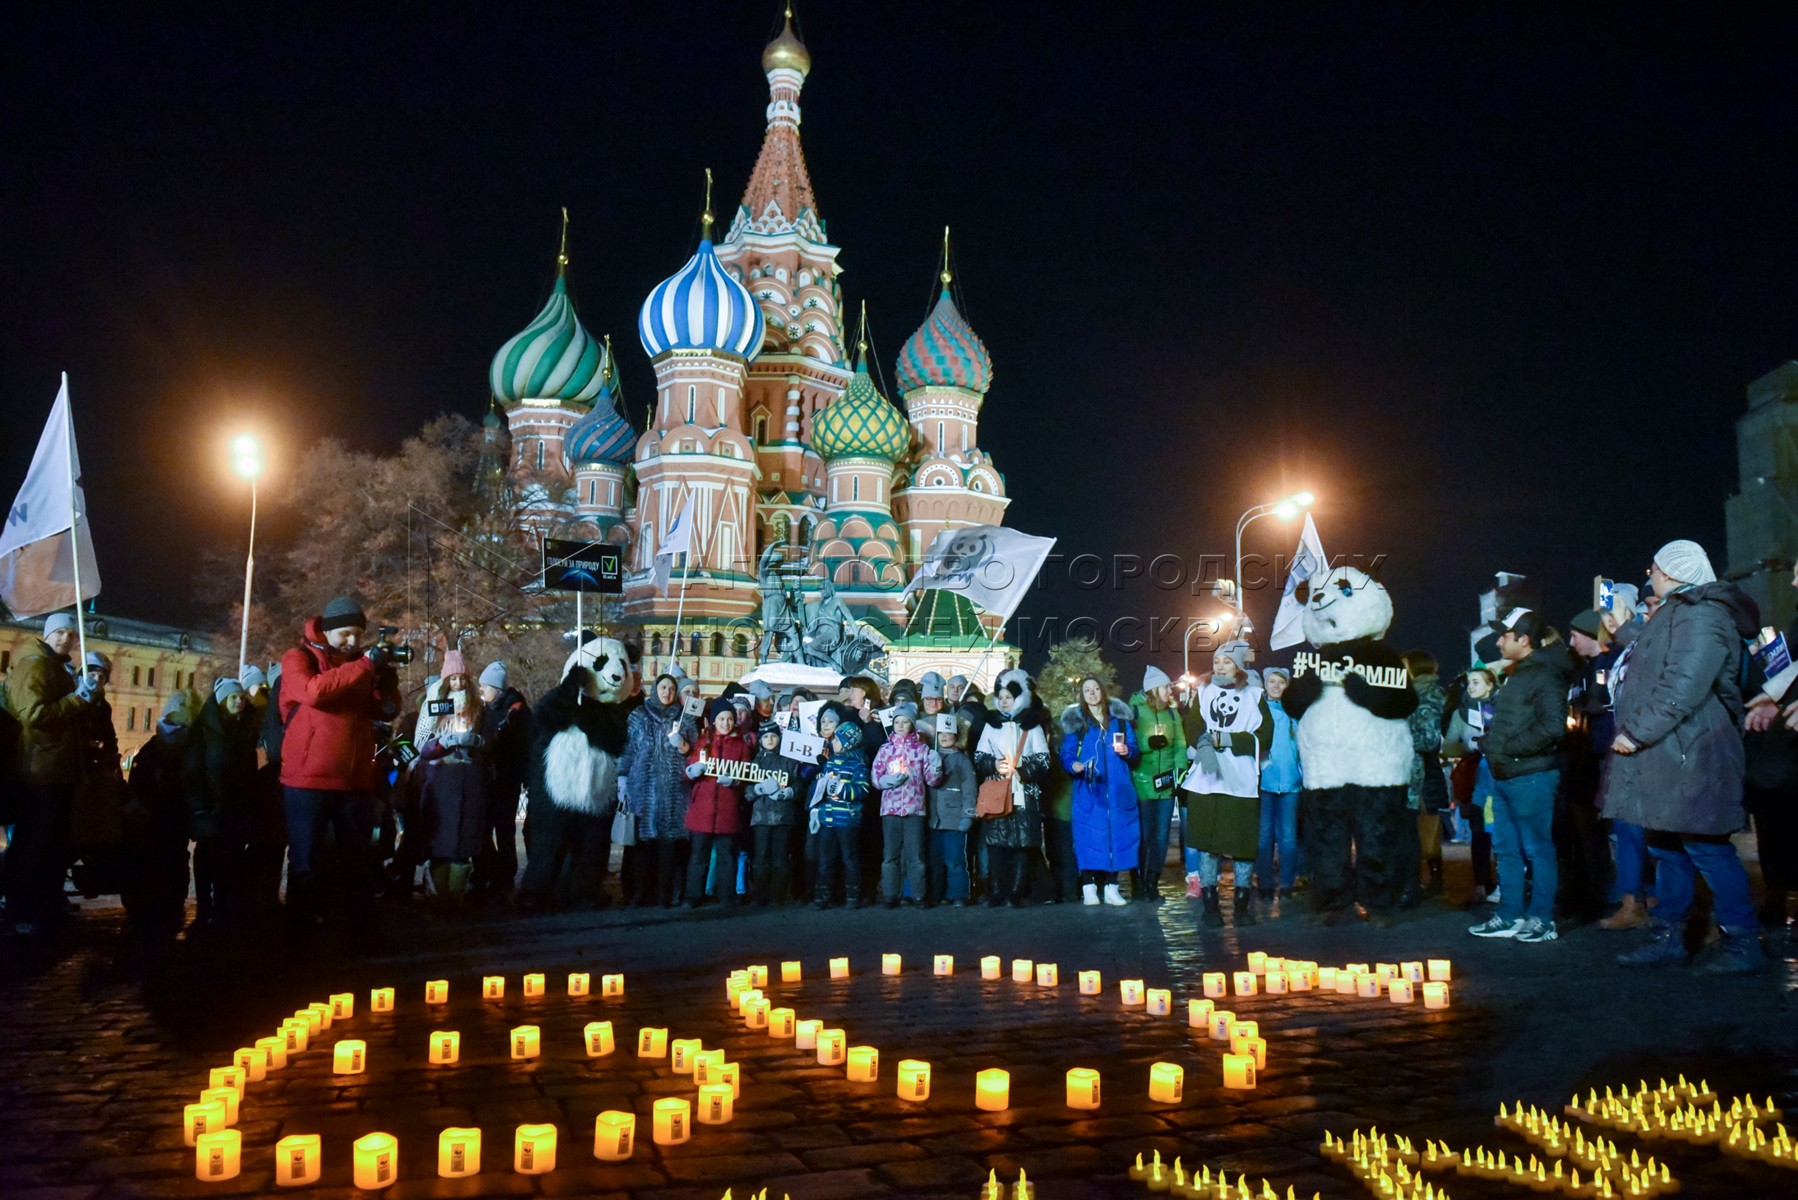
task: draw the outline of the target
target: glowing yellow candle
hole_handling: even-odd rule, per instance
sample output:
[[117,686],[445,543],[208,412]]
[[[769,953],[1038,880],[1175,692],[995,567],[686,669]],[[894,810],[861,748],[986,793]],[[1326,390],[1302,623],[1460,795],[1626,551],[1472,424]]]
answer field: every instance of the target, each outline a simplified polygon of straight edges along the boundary
[[352,1018],[354,1014],[354,993],[340,993],[329,996],[330,1013],[332,1020],[347,1020]]
[[242,1099],[248,1075],[243,1068],[233,1065],[229,1066],[211,1068],[209,1074],[209,1088],[229,1087]]
[[592,1021],[583,1026],[583,1042],[588,1057],[599,1057],[609,1055],[615,1051],[613,1027],[611,1021]]
[[690,1137],[691,1107],[687,1100],[676,1097],[665,1097],[654,1101],[652,1139],[657,1145],[673,1145],[685,1143]]
[[1452,976],[1450,959],[1428,959],[1427,964],[1428,981],[1446,983],[1450,981]]
[[939,954],[934,957],[933,964],[933,973],[937,976],[949,976],[953,974],[954,966],[954,960],[952,955]]
[[434,1065],[448,1065],[459,1061],[459,1031],[437,1031],[430,1034],[429,1041],[429,1062]]
[[398,1142],[390,1133],[374,1132],[356,1139],[353,1144],[353,1181],[356,1187],[366,1190],[374,1190],[390,1186],[397,1178]]
[[607,999],[622,999],[625,991],[625,976],[621,974],[602,975],[602,996]]
[[1388,963],[1376,964],[1375,973],[1383,987],[1392,981],[1401,977],[1400,967],[1396,964]]
[[848,1048],[846,1064],[846,1076],[851,1082],[875,1082],[878,1077],[879,1062],[877,1048],[869,1046],[857,1046]]
[[1425,969],[1423,963],[1419,961],[1403,962],[1399,964],[1399,978],[1417,984],[1425,981]]
[[447,1003],[449,988],[447,980],[435,980],[425,982],[425,1003],[434,1005]]
[[310,1032],[307,1020],[295,1017],[283,1022],[281,1026],[281,1033],[285,1039],[287,1051],[290,1055],[302,1052],[309,1048]]
[[275,1146],[275,1181],[279,1186],[292,1187],[316,1183],[320,1178],[322,1166],[322,1137],[316,1134],[295,1134],[282,1137]]
[[390,987],[372,988],[370,994],[370,1011],[376,1013],[391,1013],[394,1009],[394,989]]
[[515,1131],[514,1169],[517,1173],[530,1175],[543,1174],[554,1170],[556,1163],[557,1131],[554,1124],[519,1124]]
[[260,1082],[266,1078],[269,1061],[267,1049],[259,1046],[238,1048],[233,1055],[234,1062],[244,1073],[245,1080],[249,1082]]
[[1068,1108],[1080,1110],[1097,1110],[1101,1105],[1101,1073],[1094,1069],[1077,1067],[1068,1070],[1066,1074],[1066,1103]]
[[1302,963],[1299,967],[1288,972],[1289,989],[1293,992],[1308,992],[1315,986],[1316,968]]
[[1141,979],[1124,979],[1119,982],[1121,1004],[1126,1007],[1133,1007],[1143,1005],[1145,1001],[1144,985]]
[[698,1090],[697,1120],[702,1124],[717,1125],[729,1123],[734,1116],[734,1099],[730,1085],[722,1083],[701,1084]]
[[768,1028],[770,1010],[770,1002],[764,998],[758,998],[745,1005],[745,1020],[746,1028],[753,1030],[764,1030]]
[[931,1066],[927,1061],[911,1059],[902,1059],[898,1066],[898,1077],[897,1094],[900,1099],[915,1102],[926,1100],[930,1093]]
[[847,957],[836,957],[829,960],[829,978],[833,980],[845,979],[849,977],[849,961]]
[[667,1029],[663,1027],[642,1027],[639,1032],[637,1057],[664,1057],[667,1052]]
[[670,1045],[670,1064],[673,1071],[678,1074],[692,1074],[694,1070],[693,1056],[704,1047],[701,1039],[674,1039]]
[[1247,967],[1250,972],[1258,976],[1263,975],[1267,968],[1267,961],[1268,957],[1265,952],[1255,951],[1247,954]]
[[503,976],[483,976],[482,993],[483,999],[491,1001],[503,999],[505,994],[505,980]]
[[1287,962],[1283,957],[1270,955],[1264,959],[1264,971],[1279,970],[1287,970]]
[[458,1178],[479,1174],[481,1162],[481,1129],[472,1127],[447,1127],[441,1131],[439,1139],[438,1176],[445,1178]]
[[1151,1015],[1165,1016],[1171,1014],[1171,989],[1152,989],[1146,990],[1146,1010]]
[[1255,996],[1258,991],[1258,980],[1255,973],[1245,971],[1234,973],[1234,992],[1237,997]]
[[527,998],[542,998],[545,994],[545,976],[541,973],[528,973],[523,976],[523,995]]
[[1035,963],[1029,959],[1016,958],[1011,961],[1011,977],[1014,982],[1028,983],[1033,979]]
[[802,967],[800,962],[795,960],[782,961],[781,968],[781,978],[783,983],[797,983],[802,981]]
[[1235,1013],[1228,1010],[1213,1010],[1210,1020],[1210,1036],[1213,1040],[1228,1041],[1230,1027],[1235,1021]]
[[733,1098],[740,1097],[741,1069],[740,1064],[731,1062],[718,1062],[706,1066],[703,1071],[703,1077],[697,1082],[712,1084],[724,1084],[730,1086]]
[[770,1010],[768,1014],[767,1029],[769,1036],[785,1039],[793,1037],[795,1033],[795,1013],[793,1009],[784,1007]]
[[591,973],[569,973],[567,977],[567,994],[571,997],[586,997],[590,995],[591,983]]
[[1102,981],[1101,972],[1094,970],[1085,970],[1078,972],[1078,981],[1079,995],[1100,995],[1102,988]]
[[624,1161],[632,1155],[635,1138],[636,1117],[634,1113],[608,1109],[597,1116],[595,1126],[594,1156],[603,1161]]
[[1397,1004],[1408,1004],[1413,1002],[1414,996],[1414,984],[1409,980],[1403,978],[1392,980],[1388,986],[1388,995],[1391,1002]]
[[1001,959],[997,956],[982,956],[981,961],[981,976],[983,980],[998,980],[1001,976],[1002,968]]
[[814,1019],[800,1019],[795,1022],[795,1041],[796,1049],[806,1050],[816,1048],[818,1034],[822,1028],[822,1021]]
[[1226,1089],[1253,1089],[1256,1085],[1256,1069],[1254,1057],[1246,1054],[1224,1054],[1223,1059],[1223,1084]]
[[1263,982],[1268,995],[1283,995],[1289,992],[1289,977],[1285,971],[1269,969],[1263,977]]
[[1226,976],[1221,972],[1207,972],[1202,975],[1202,992],[1205,997],[1215,999],[1224,998],[1227,994],[1227,987]]
[[311,1034],[315,1036],[323,1030],[330,1028],[332,1022],[330,1005],[322,1002],[316,1002],[294,1012],[295,1017],[306,1020]]
[[1265,1069],[1267,1039],[1256,1036],[1232,1039],[1231,1053],[1253,1057],[1255,1067],[1259,1071]]
[[1352,974],[1363,974],[1370,973],[1371,969],[1369,965],[1365,963],[1351,963],[1342,968]]
[[1330,967],[1321,967],[1317,973],[1317,985],[1321,990],[1332,991],[1336,990],[1338,972],[1336,968]]
[[366,1043],[361,1039],[347,1039],[338,1042],[333,1048],[333,1073],[341,1075],[358,1074],[364,1072],[366,1057]]
[[815,1050],[816,1060],[820,1065],[841,1065],[844,1061],[847,1047],[845,1030],[828,1027],[819,1031]]
[[767,987],[769,982],[769,968],[764,963],[748,966],[751,986],[758,989],[763,989]]
[[987,1111],[1003,1111],[1009,1107],[1009,1073],[1003,1069],[989,1068],[976,1073],[976,1108]]
[[[1338,995],[1354,996],[1357,992],[1360,976],[1356,973],[1344,969],[1337,971],[1334,990]],[[1377,990],[1377,980],[1375,986]]]
[[753,987],[747,968],[733,970],[727,975],[726,988],[727,999],[732,1001],[734,1009],[736,999],[740,993]]
[[709,1050],[700,1049],[690,1052],[690,1059],[696,1084],[708,1082],[708,1069],[725,1061],[725,1051],[721,1049]]
[[1184,1069],[1178,1064],[1163,1062],[1152,1063],[1150,1071],[1149,1096],[1151,1100],[1166,1103],[1178,1103],[1183,1099]]
[[1441,982],[1432,981],[1422,984],[1422,991],[1425,1009],[1446,1009],[1450,1004],[1448,984]]
[[1214,1010],[1214,1001],[1209,999],[1191,999],[1188,1004],[1189,1027],[1209,1031],[1211,1014]]
[[[216,1103],[220,1105],[223,1115],[222,1127],[230,1127],[237,1124],[240,1099],[236,1090],[228,1087],[203,1089],[199,1096],[199,1103]],[[208,1131],[213,1131],[222,1126],[209,1125]]]
[[896,976],[902,973],[902,955],[894,953],[884,953],[882,957],[882,975]]
[[266,1057],[267,1069],[280,1069],[287,1065],[286,1042],[285,1037],[278,1036],[259,1039],[254,1043],[254,1048],[263,1051]]
[[232,1128],[202,1134],[196,1139],[195,1176],[200,1182],[220,1182],[235,1178],[240,1174],[242,1146],[240,1131]]
[[535,1059],[541,1055],[541,1039],[540,1028],[535,1025],[522,1025],[512,1029],[510,1035],[510,1057],[515,1060]]
[[1378,975],[1363,974],[1356,976],[1355,983],[1356,994],[1362,998],[1376,998],[1381,994],[1382,981]]
[[1059,975],[1058,964],[1052,963],[1036,963],[1035,968],[1035,978],[1037,986],[1046,987],[1059,987]]

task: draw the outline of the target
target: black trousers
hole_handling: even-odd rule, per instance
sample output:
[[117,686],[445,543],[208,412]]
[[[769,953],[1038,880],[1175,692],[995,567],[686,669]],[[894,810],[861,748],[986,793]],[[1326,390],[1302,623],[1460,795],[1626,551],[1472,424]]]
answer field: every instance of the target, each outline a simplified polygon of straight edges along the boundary
[[1394,904],[1397,880],[1391,855],[1402,827],[1415,840],[1417,827],[1407,804],[1406,788],[1403,784],[1384,787],[1353,785],[1327,789],[1305,789],[1303,795],[1305,861],[1313,882],[1313,906],[1319,912],[1341,909],[1358,899],[1372,912],[1389,912]]
[[830,904],[840,874],[845,903],[859,906],[863,890],[861,846],[862,831],[859,826],[822,826],[813,839],[817,844],[816,901]]
[[533,796],[527,815],[525,834],[527,864],[519,890],[525,896],[541,901],[555,900],[568,903],[597,904],[604,900],[603,884],[610,853],[611,813],[600,815],[560,808],[547,799],[539,801]]
[[751,878],[752,898],[756,904],[784,903],[792,897],[795,825],[775,826],[759,825],[753,827]]
[[735,880],[736,870],[736,835],[693,832],[691,836],[690,851],[687,867],[685,896],[688,901],[698,903],[706,897],[706,885],[714,849],[718,864],[717,885],[720,905],[733,906],[736,902]]

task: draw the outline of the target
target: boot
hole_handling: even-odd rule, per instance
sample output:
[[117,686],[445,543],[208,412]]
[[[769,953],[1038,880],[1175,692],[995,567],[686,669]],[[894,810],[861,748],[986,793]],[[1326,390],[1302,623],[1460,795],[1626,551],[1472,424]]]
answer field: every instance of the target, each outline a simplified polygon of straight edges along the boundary
[[1202,887],[1199,875],[1195,872],[1186,874],[1186,896],[1190,899],[1202,898]]
[[1234,891],[1233,922],[1238,927],[1254,926],[1257,922],[1253,903],[1254,897],[1250,887],[1236,887]]
[[1029,889],[1030,854],[1025,851],[1016,851],[1013,855],[1013,861],[1010,876],[1010,889],[1008,900],[1010,907],[1017,908],[1027,907],[1030,902]]
[[1612,931],[1645,928],[1649,923],[1649,918],[1640,903],[1634,895],[1625,895],[1615,913],[1595,923],[1599,929]]
[[447,901],[450,896],[450,870],[451,864],[432,862],[427,870],[431,881],[433,895],[440,901]]
[[1203,905],[1202,921],[1207,927],[1220,928],[1225,924],[1222,914],[1218,887],[1201,887],[1201,897]]
[[464,899],[468,892],[469,884],[473,871],[473,863],[451,863],[448,868],[447,884],[449,896],[458,901]]
[[1720,941],[1701,960],[1694,969],[1697,973],[1718,976],[1749,974],[1760,972],[1767,964],[1767,958],[1762,948],[1758,931],[1733,932],[1726,929]]
[[1650,920],[1648,927],[1647,939],[1636,950],[1617,956],[1617,962],[1621,965],[1631,967],[1654,967],[1670,965],[1686,965],[1689,959],[1680,934],[1671,924],[1658,920]]
[[1128,902],[1122,895],[1117,883],[1106,884],[1104,891],[1103,903],[1109,906],[1125,906]]
[[1097,886],[1091,883],[1087,883],[1082,886],[1082,902],[1084,906],[1098,906],[1100,902]]
[[1444,891],[1442,861],[1439,857],[1428,862],[1428,880],[1425,890],[1428,895],[1441,895]]

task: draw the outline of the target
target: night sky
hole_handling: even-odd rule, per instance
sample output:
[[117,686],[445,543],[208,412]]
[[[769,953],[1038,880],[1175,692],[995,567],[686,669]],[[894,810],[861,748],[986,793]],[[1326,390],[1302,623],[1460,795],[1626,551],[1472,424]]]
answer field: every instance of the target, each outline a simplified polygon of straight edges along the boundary
[[[1636,580],[1662,540],[1693,536],[1724,566],[1723,520],[1745,383],[1797,355],[1798,10],[1768,6],[1357,6],[1037,5],[817,0],[798,12],[814,66],[803,96],[806,156],[852,306],[868,300],[882,372],[932,303],[942,225],[952,224],[964,307],[997,365],[980,435],[1009,480],[1011,526],[1058,537],[1067,553],[1227,555],[1236,513],[1301,486],[1313,487],[1326,551],[1385,556],[1400,641],[1457,655],[1494,569],[1526,572],[1542,584],[1558,622],[1581,605],[1595,571]],[[255,427],[277,442],[275,476],[320,435],[385,449],[440,410],[482,415],[489,356],[538,310],[552,282],[559,206],[572,209],[570,287],[585,325],[619,345],[630,411],[640,421],[653,377],[633,331],[641,298],[692,252],[708,165],[728,222],[760,143],[767,94],[758,54],[779,23],[775,4],[246,5],[153,18],[57,4],[15,15],[0,76],[8,180],[0,234],[8,305],[0,388],[9,417],[0,488],[16,489],[63,368],[70,374],[108,612],[200,623],[191,579],[206,545],[241,552],[248,507],[222,452],[228,434]],[[1057,576],[1024,616],[1178,618],[1218,604],[1142,583],[1083,592]],[[1249,549],[1289,555],[1297,530],[1267,519],[1250,532]],[[1143,658],[1116,654],[1133,685]]]

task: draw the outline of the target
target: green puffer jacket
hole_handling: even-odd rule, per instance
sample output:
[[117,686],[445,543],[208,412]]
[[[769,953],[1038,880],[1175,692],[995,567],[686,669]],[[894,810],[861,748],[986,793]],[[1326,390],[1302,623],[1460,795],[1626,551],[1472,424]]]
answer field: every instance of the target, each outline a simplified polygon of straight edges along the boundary
[[86,757],[86,714],[89,704],[76,694],[75,680],[68,670],[67,661],[40,640],[24,651],[13,664],[5,679],[6,705],[20,725],[19,769],[24,782],[39,784],[68,784],[82,781]]
[[[1134,714],[1134,730],[1140,758],[1131,773],[1138,800],[1174,798],[1179,776],[1185,771],[1187,742],[1180,713],[1172,706],[1157,710],[1151,705],[1145,692],[1138,691],[1129,702]],[[1154,785],[1155,777],[1172,773],[1174,779],[1159,791]],[[1166,742],[1158,749],[1153,748],[1156,737]]]

